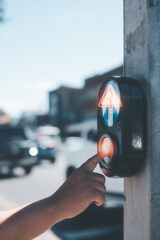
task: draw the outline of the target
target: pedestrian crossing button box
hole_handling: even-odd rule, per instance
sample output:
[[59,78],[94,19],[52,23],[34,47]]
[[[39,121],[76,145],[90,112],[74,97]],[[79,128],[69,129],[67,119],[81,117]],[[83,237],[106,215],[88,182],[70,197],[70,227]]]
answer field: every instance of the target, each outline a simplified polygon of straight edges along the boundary
[[110,77],[105,79],[100,89],[98,100],[97,120],[98,126],[98,131],[97,135],[98,139],[97,144],[97,148],[98,154],[102,156],[103,158],[100,163],[100,166],[104,174],[109,177],[127,177],[135,175],[138,171],[142,165],[145,153],[145,112],[146,114],[145,107],[144,96],[141,88],[136,80],[131,78],[125,77]]

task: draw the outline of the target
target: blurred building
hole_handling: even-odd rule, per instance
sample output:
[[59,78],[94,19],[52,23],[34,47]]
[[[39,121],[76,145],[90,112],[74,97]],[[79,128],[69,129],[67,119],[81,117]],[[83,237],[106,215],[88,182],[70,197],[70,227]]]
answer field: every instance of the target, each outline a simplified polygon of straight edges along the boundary
[[15,121],[15,125],[21,127],[28,127],[32,129],[34,129],[38,127],[38,126],[42,126],[49,125],[50,123],[50,118],[48,112],[44,114],[41,114],[37,112],[31,111],[27,111],[23,112],[21,116]]
[[97,108],[97,100],[100,87],[105,78],[109,76],[119,76],[123,75],[123,66],[114,69],[101,75],[97,75],[89,78],[85,80],[85,86],[81,89],[71,88],[63,86],[53,91],[49,92],[49,109],[50,123],[60,128],[62,132],[67,128],[68,129],[75,128],[76,124],[81,127],[80,123],[89,121],[91,123],[92,120],[96,124]]
[[66,125],[77,122],[81,121],[81,109],[80,111],[81,105],[82,89],[71,88],[69,87],[62,86],[57,89],[50,92],[49,93],[49,107],[50,123],[53,125],[58,126],[62,130],[64,129]]
[[35,128],[37,125],[37,117],[36,112],[28,111],[24,111],[26,112],[23,112],[19,119],[17,119],[16,125],[20,127],[26,127]]
[[37,114],[36,117],[36,124],[37,128],[39,126],[43,126],[51,124],[50,123],[50,117],[48,113],[44,114]]

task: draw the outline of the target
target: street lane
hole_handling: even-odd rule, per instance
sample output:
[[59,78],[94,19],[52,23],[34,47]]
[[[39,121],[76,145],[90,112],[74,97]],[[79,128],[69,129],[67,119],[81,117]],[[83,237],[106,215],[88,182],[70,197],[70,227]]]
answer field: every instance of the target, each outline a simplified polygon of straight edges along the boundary
[[47,161],[43,161],[40,165],[34,167],[30,175],[26,176],[17,177],[9,178],[0,178],[0,196],[7,198],[8,200],[14,204],[14,206],[18,206],[23,204],[41,199],[46,197],[50,195],[56,191],[60,185],[64,182],[65,178],[65,166],[66,162],[62,153],[59,153],[55,163],[51,164],[51,163]]

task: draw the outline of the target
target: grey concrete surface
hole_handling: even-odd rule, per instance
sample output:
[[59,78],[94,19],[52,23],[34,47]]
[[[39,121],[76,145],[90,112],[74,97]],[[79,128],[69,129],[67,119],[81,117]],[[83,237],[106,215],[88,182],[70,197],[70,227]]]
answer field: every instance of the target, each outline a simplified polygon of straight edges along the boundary
[[143,239],[148,240],[160,240],[160,183],[160,146],[159,148],[160,140],[160,123],[159,119],[160,113],[160,52],[159,50],[160,46],[160,0],[124,0],[124,38],[125,42],[124,47],[124,75],[137,79],[139,83],[144,91],[146,98],[147,113],[146,120],[146,157],[143,169],[134,177],[125,179],[125,194],[126,198],[124,210],[124,239],[127,240]]

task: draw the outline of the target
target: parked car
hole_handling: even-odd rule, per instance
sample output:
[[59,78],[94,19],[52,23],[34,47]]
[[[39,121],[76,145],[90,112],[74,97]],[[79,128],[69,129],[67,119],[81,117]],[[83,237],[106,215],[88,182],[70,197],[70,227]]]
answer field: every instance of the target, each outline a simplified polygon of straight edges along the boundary
[[22,167],[25,171],[26,175],[30,173],[32,168],[36,163],[37,165],[37,157],[38,151],[36,143],[31,139],[29,137],[27,134],[27,130],[23,128],[22,128],[6,126],[4,127],[0,127],[0,173],[4,172],[4,168],[8,173],[12,172],[14,168],[18,167]]
[[35,131],[36,136],[36,140],[38,144],[38,158],[39,160],[46,159],[52,161],[50,162],[54,162],[56,157],[56,151],[58,151],[60,144],[61,140],[60,139],[60,132],[59,128],[51,126],[39,126]]
[[[123,179],[115,179],[106,177],[106,199],[104,205],[100,207],[95,206],[95,204],[91,204],[83,213],[72,219],[65,220],[60,223],[56,224],[52,229],[61,239],[66,240],[118,240],[123,240]],[[66,161],[66,178],[68,178],[72,172],[89,158],[94,155],[97,151],[97,142],[96,126],[94,127],[89,124],[89,127],[87,128],[79,124],[79,128],[75,126],[71,132],[71,127],[69,133],[63,142],[63,146],[62,150],[64,154]],[[97,172],[102,173],[98,165],[95,170]]]

